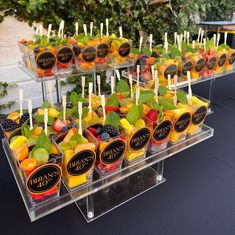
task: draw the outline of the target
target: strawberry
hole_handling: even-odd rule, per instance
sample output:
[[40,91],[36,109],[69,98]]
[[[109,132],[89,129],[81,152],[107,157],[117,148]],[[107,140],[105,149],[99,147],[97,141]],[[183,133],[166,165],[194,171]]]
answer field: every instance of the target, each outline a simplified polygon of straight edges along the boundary
[[93,134],[91,135],[96,136],[96,129],[92,127],[89,127],[88,130]]
[[147,117],[148,118],[153,121],[157,121],[157,119],[158,111],[155,109],[151,109],[153,110],[149,110],[151,111],[146,115]]
[[110,111],[117,112],[118,111],[118,107],[114,106],[105,106],[105,111],[107,116]]
[[67,126],[66,125],[64,122],[58,119],[54,121],[56,122],[53,123],[53,129],[57,132],[61,132],[63,127]]

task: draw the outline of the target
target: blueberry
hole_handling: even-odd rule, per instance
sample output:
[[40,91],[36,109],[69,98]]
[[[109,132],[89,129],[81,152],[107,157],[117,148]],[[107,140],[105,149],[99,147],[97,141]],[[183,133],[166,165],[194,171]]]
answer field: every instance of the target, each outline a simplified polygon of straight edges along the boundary
[[34,51],[36,53],[38,53],[39,52],[39,48],[35,48]]
[[76,127],[76,124],[74,123],[70,123],[68,127],[68,129],[70,129]]
[[101,140],[104,141],[108,140],[110,137],[110,136],[107,132],[103,132],[101,135]]
[[99,125],[96,129],[96,134],[100,134],[102,131],[102,127],[100,126]]
[[73,108],[73,106],[71,102],[69,102],[66,104],[66,108],[71,109]]
[[67,125],[66,127],[65,125],[62,129],[63,132],[67,131],[68,129]]
[[151,57],[158,58],[159,57],[157,53],[156,52],[152,52],[152,53]]

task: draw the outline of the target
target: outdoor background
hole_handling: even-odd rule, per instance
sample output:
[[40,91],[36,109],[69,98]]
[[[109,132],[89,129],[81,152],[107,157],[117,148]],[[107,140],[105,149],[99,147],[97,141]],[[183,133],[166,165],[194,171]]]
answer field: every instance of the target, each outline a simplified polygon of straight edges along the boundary
[[[67,35],[73,35],[75,22],[79,22],[79,31],[82,31],[82,27],[83,23],[89,24],[92,20],[99,29],[100,22],[104,22],[107,17],[110,21],[110,32],[117,33],[119,25],[123,27],[124,37],[133,39],[137,45],[140,34],[145,36],[152,33],[156,43],[160,43],[166,30],[170,36],[176,31],[181,33],[185,30],[189,30],[193,36],[197,31],[196,23],[202,20],[230,20],[232,12],[235,8],[235,0],[198,0],[196,1],[188,0],[107,0],[30,0],[26,1],[22,0],[0,0],[0,85],[0,113],[9,112],[8,108],[18,97],[18,88],[24,88],[24,92],[25,98],[32,98],[34,106],[41,104],[41,88],[40,84],[33,81],[18,69],[17,63],[20,59],[20,53],[17,46],[17,40],[26,39],[31,39],[34,33],[35,26],[41,22],[46,29],[49,23],[53,23],[53,29],[56,30],[62,19],[65,21],[65,30]],[[68,85],[63,88],[64,91],[71,90],[74,85]],[[17,103],[11,107],[12,109],[16,107]]]

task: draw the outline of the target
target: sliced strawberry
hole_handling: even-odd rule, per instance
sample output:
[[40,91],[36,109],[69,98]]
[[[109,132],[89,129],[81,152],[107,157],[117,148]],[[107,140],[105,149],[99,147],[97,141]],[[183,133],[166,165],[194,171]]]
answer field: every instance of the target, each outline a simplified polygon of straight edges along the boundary
[[96,135],[96,129],[92,127],[89,127],[88,129],[93,135],[94,136],[96,137],[97,133]]
[[53,129],[57,132],[61,132],[63,127],[67,126],[66,125],[64,122],[58,119],[54,121],[56,122],[53,123]]
[[113,112],[117,112],[118,111],[118,107],[114,106],[105,106],[105,111],[107,116],[108,114],[108,112],[113,111]]
[[121,93],[117,93],[118,100],[119,99],[123,99],[124,97]]
[[44,200],[44,197],[42,195],[38,194],[31,194],[33,200],[40,201]]
[[153,121],[157,121],[157,117],[158,113],[156,109],[151,109],[153,110],[149,110],[151,111],[146,115],[147,117],[148,118]]

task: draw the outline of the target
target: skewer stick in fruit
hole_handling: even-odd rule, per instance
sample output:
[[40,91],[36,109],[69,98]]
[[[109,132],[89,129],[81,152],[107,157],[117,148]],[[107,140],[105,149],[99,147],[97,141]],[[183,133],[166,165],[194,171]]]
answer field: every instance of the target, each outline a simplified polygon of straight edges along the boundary
[[136,105],[138,105],[139,101],[140,92],[140,88],[138,88],[140,87],[136,88]]
[[213,37],[214,47],[216,47],[216,34],[213,34]]
[[186,42],[187,32],[185,30],[183,36],[183,41]]
[[48,88],[50,103],[53,108],[54,106],[52,96],[52,81],[48,81]]
[[32,112],[32,101],[30,98],[28,101],[28,110],[29,114],[30,126],[30,130],[34,129],[33,128]]
[[82,102],[78,102],[78,109],[79,121],[79,125],[78,132],[81,136],[82,134]]
[[120,82],[120,73],[118,69],[115,69],[115,72],[118,79]]
[[75,35],[78,35],[78,22],[76,22],[75,25]]
[[123,38],[123,35],[122,26],[120,26],[119,29],[120,38]]
[[52,24],[49,24],[48,27],[47,40],[48,44],[49,43],[50,35],[52,27]]
[[201,30],[203,29],[199,28],[197,41],[199,42],[201,33]]
[[168,89],[171,90],[171,75],[169,73],[167,76],[168,85]]
[[203,29],[201,32],[200,46],[200,48],[203,42],[204,32],[204,31]]
[[140,74],[140,65],[137,65],[137,86],[139,86],[139,82]]
[[109,19],[106,19],[106,36],[109,36]]
[[131,95],[132,100],[134,98],[133,89],[133,85],[132,76],[133,75],[129,74],[129,80]]
[[93,84],[92,82],[89,82],[89,91],[88,89],[89,93],[89,104],[88,109],[89,107],[89,112],[91,115],[92,111],[92,98]]
[[115,79],[114,76],[111,76],[111,94],[114,94],[115,83]]
[[190,43],[190,39],[189,41],[190,37],[190,33],[191,32],[187,31],[187,45],[191,44]]
[[83,28],[85,36],[87,36],[87,28],[86,24],[83,24]]
[[39,25],[39,31],[41,38],[43,34],[42,30],[43,32],[42,27],[42,25]]
[[192,48],[195,49],[195,40],[193,40],[192,43]]
[[157,104],[158,102],[158,97],[159,83],[158,72],[156,69],[154,72],[155,76],[154,74],[155,82],[154,91],[156,99]]
[[218,50],[219,43],[220,39],[220,32],[219,34],[218,32],[217,37],[216,50]]
[[227,42],[227,32],[225,32],[224,35],[224,43],[226,46]]
[[168,52],[168,42],[166,42],[165,49],[166,55]]
[[100,32],[102,38],[103,36],[103,23],[101,23],[100,26]]
[[103,112],[103,126],[105,123],[106,118],[105,105],[105,95],[101,95],[101,104]]
[[35,31],[35,35],[38,35],[39,33],[39,26],[37,26]]
[[20,112],[20,118],[22,116],[23,112],[23,89],[19,89],[19,98]]
[[177,42],[177,32],[174,32],[174,44],[178,43]]
[[154,70],[154,65],[151,65],[151,66],[152,79],[154,80],[155,79],[154,75],[155,77]]
[[149,36],[149,48],[152,53],[152,47],[153,35],[151,33]]
[[101,79],[100,75],[97,75],[97,79],[98,91],[98,95],[100,98],[101,94]]
[[168,34],[169,33],[165,32],[164,39],[164,47],[165,49],[168,42]]
[[63,95],[62,100],[63,114],[63,121],[66,125],[66,97],[67,96]]
[[48,126],[48,110],[46,107],[44,110],[44,129],[46,136],[48,132],[48,130],[47,132]]
[[206,38],[204,38],[203,41],[204,49],[205,54],[206,52]]
[[86,80],[85,76],[82,76],[82,98],[84,98],[84,94],[85,92],[84,93],[85,87],[85,80]]
[[143,36],[140,36],[139,49],[139,51],[141,51],[143,40]]
[[90,22],[90,36],[92,36],[93,32],[93,22]]
[[61,38],[64,38],[64,25],[65,23],[63,19],[62,23],[61,36]]
[[191,80],[191,75],[190,71],[187,71],[187,75],[188,85],[188,104],[191,105],[192,105],[192,95]]
[[178,76],[176,75],[174,75],[174,97],[173,102],[176,107],[177,105],[177,84]]

